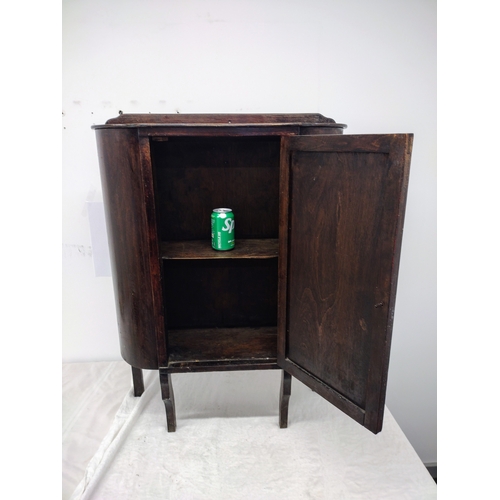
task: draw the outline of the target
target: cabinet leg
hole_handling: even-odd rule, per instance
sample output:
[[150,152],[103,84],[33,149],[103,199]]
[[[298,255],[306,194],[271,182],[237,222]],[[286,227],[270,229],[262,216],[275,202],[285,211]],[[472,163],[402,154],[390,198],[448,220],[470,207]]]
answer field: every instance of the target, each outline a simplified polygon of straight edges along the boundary
[[165,405],[166,414],[167,422],[167,428],[168,432],[175,432],[176,428],[176,421],[175,408],[174,395],[172,386],[171,377],[170,373],[160,370],[160,381],[162,398]]
[[134,395],[135,397],[139,397],[143,394],[144,390],[144,383],[142,370],[138,368],[132,366],[132,375],[133,381]]
[[291,393],[291,375],[283,369],[282,374],[280,393],[279,421],[280,428],[287,428],[288,422],[288,413],[289,401]]

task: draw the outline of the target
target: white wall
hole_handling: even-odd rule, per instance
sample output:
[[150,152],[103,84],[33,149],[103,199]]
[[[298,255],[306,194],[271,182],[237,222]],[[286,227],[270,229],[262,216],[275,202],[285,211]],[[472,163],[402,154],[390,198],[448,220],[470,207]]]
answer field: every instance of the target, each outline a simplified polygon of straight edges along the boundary
[[95,277],[86,202],[102,199],[94,132],[89,128],[123,112],[127,113],[318,112],[348,125],[347,133],[413,132],[415,136],[386,403],[424,463],[436,462],[436,2],[432,0],[243,0],[239,1],[107,0],[63,0],[63,361],[103,360],[120,359],[111,277]]

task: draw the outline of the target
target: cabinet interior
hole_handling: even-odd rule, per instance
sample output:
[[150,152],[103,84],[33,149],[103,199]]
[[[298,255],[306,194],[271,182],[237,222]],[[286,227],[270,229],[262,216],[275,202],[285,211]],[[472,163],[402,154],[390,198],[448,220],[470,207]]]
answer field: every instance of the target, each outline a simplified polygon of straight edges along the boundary
[[[163,296],[170,369],[179,371],[210,368],[239,369],[276,364],[278,259],[279,175],[280,137],[182,137],[170,136],[151,141],[151,155],[154,172],[157,228],[163,265]],[[216,251],[211,248],[210,216],[213,208],[230,207],[235,215],[236,249],[226,252]]]

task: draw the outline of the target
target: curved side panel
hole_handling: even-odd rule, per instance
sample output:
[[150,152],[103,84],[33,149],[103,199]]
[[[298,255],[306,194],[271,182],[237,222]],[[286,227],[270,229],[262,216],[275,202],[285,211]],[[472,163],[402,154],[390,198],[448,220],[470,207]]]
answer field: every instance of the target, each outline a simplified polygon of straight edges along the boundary
[[105,129],[96,131],[108,236],[122,357],[128,363],[135,367],[143,369],[158,369],[158,361],[156,339],[159,318],[155,313],[155,287],[160,287],[160,283],[155,284],[151,277],[156,275],[151,268],[150,248],[143,175],[140,162],[137,129],[118,130]]

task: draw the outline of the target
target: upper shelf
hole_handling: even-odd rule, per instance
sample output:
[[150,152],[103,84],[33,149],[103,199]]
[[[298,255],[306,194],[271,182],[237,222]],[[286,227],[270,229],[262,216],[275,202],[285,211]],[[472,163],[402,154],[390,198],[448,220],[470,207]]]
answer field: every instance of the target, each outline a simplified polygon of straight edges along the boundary
[[212,249],[210,241],[205,240],[197,241],[185,241],[161,242],[161,257],[165,259],[257,259],[276,258],[278,255],[278,239],[236,239],[235,249],[227,251],[217,251]]

